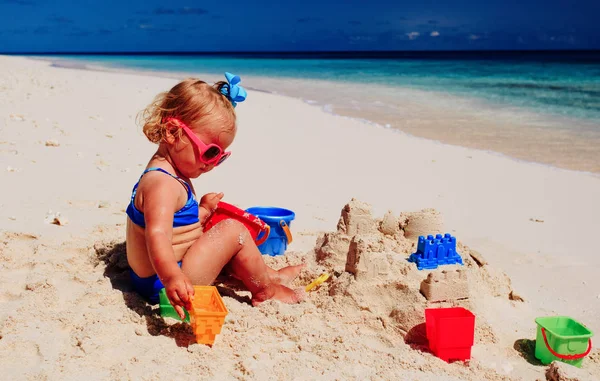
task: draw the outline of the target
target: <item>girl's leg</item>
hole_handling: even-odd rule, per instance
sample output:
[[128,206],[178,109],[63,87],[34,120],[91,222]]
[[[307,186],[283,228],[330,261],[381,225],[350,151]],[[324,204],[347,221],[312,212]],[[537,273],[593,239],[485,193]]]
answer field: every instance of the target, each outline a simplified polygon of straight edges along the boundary
[[244,284],[252,294],[252,301],[254,305],[271,298],[290,303],[300,302],[301,298],[299,294],[279,283],[270,273],[259,251],[244,225],[234,220],[225,220],[216,225],[198,239],[188,250],[183,258],[182,267],[183,272],[188,276],[193,284],[208,285],[212,283],[224,267],[228,264],[233,272]]

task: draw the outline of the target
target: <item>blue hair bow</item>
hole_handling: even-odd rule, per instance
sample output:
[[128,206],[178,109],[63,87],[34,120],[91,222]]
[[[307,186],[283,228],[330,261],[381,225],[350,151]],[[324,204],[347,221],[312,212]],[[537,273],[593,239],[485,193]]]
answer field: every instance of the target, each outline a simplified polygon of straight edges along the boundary
[[229,99],[234,107],[236,106],[238,102],[241,102],[245,100],[247,95],[246,90],[242,87],[238,85],[241,81],[240,77],[229,72],[225,72],[225,76],[227,80],[228,84],[225,84],[221,89],[221,93]]

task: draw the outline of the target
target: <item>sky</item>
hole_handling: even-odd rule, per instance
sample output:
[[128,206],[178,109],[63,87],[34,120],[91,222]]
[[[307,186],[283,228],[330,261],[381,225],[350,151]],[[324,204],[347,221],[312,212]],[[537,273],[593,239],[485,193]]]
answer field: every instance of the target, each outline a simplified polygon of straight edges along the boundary
[[600,49],[600,0],[362,0],[303,0],[293,1],[277,0],[182,1],[132,0],[0,0],[0,52],[10,53],[23,52],[173,52],[318,51],[407,50],[477,50]]

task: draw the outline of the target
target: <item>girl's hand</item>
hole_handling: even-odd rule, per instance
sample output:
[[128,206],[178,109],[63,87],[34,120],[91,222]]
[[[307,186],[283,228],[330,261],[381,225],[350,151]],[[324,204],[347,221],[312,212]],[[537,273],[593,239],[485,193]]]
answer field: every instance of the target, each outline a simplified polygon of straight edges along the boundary
[[189,312],[192,308],[192,300],[194,296],[194,290],[192,284],[187,276],[183,272],[179,271],[174,275],[163,280],[167,295],[174,308],[183,321],[185,318],[185,313],[181,307],[185,307]]
[[205,208],[211,214],[215,211],[219,202],[220,202],[224,195],[221,191],[220,193],[209,193],[204,195],[201,199],[199,204],[200,206]]

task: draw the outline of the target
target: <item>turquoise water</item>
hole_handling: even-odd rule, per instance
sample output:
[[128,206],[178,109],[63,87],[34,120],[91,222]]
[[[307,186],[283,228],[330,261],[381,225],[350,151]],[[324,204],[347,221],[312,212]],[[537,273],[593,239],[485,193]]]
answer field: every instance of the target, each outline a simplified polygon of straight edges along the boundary
[[414,135],[456,145],[502,153],[511,157],[565,168],[600,173],[600,52],[538,53],[503,52],[491,53],[376,53],[355,55],[351,53],[275,55],[271,54],[247,54],[235,56],[191,55],[99,55],[50,57],[60,66],[63,60],[86,65],[167,73],[177,78],[192,75],[208,80],[223,79],[224,70],[242,76],[242,84],[252,90],[263,90],[300,98],[331,113],[366,120]]
[[596,120],[600,120],[600,53],[548,53],[528,54],[508,53],[500,54],[483,53],[473,54],[447,53],[389,57],[348,58],[346,54],[339,58],[330,58],[325,55],[308,58],[300,56],[256,57],[249,55],[241,57],[192,56],[77,56],[78,59],[107,65],[149,70],[222,74],[226,70],[237,74],[270,77],[306,79],[317,79],[362,84],[371,84],[427,90],[483,99],[495,103],[526,108],[549,114]]

